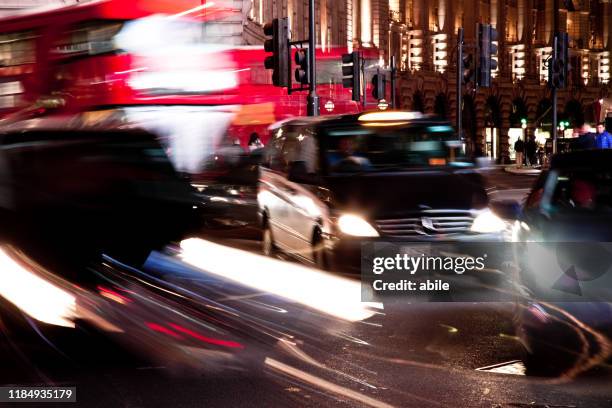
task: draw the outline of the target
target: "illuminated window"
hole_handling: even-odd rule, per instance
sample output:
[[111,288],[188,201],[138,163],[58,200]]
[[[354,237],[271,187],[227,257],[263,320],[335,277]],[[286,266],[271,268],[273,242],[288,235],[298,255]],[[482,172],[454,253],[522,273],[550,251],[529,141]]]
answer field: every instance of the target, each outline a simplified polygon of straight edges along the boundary
[[408,34],[408,69],[413,71],[421,69],[423,62],[423,47],[422,30],[411,30]]
[[398,0],[389,0],[389,5],[390,17],[392,21],[396,22],[400,22],[401,18],[400,7],[400,1]]
[[448,64],[447,53],[448,55],[447,46],[447,35],[443,33],[439,33],[432,36],[433,54],[433,61],[434,69],[438,72],[442,73],[445,71]]
[[600,53],[598,59],[598,76],[601,83],[606,84],[610,81],[610,51],[605,51]]
[[589,81],[590,77],[590,65],[589,58],[588,54],[581,56],[581,77],[582,79],[584,84],[587,85]]
[[263,0],[251,0],[251,5],[250,16],[249,14],[250,19],[258,23],[263,24],[264,20],[263,10],[264,10],[263,4]]
[[524,78],[526,72],[525,50],[525,44],[519,44],[514,46],[510,47],[510,50],[512,58],[512,71],[513,79],[520,80]]

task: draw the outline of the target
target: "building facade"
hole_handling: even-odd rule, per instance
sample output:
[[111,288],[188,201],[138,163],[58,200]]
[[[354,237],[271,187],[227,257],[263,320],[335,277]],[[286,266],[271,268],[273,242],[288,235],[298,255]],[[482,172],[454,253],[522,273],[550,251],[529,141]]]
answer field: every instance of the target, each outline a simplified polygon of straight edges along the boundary
[[[551,134],[551,106],[550,89],[547,85],[547,64],[552,52],[553,13],[557,12],[560,30],[569,33],[571,69],[568,88],[558,92],[558,110],[561,119],[570,123],[570,129],[585,122],[593,124],[598,120],[602,99],[610,95],[610,53],[612,46],[612,4],[604,0],[561,0],[561,9],[553,11],[553,0],[316,0],[316,42],[323,47],[345,46],[351,49],[370,49],[378,54],[382,64],[388,64],[391,56],[395,56],[399,70],[398,103],[403,108],[439,114],[454,122],[456,114],[456,58],[457,28],[465,27],[465,53],[476,53],[477,23],[490,23],[498,32],[498,68],[493,74],[493,87],[476,89],[473,83],[464,86],[462,114],[467,145],[470,150],[482,152],[504,163],[514,159],[513,145],[516,138],[534,135],[542,144]],[[276,17],[289,17],[293,38],[307,39],[308,0],[246,0],[233,2],[236,14],[232,28],[226,23],[225,31],[233,44],[260,44],[264,41],[262,25]]]
[[[585,122],[594,123],[598,118],[602,99],[610,95],[610,53],[612,49],[611,0],[558,0],[562,8],[553,11],[553,0],[316,0],[316,41],[323,48],[335,46],[368,50],[368,55],[377,55],[381,65],[388,65],[391,56],[395,57],[399,69],[397,101],[402,108],[438,114],[454,122],[456,114],[456,60],[457,28],[465,27],[465,53],[476,53],[477,23],[490,23],[498,32],[498,68],[494,73],[493,87],[476,89],[473,84],[464,85],[462,113],[467,147],[473,151],[481,151],[503,162],[514,159],[513,144],[518,137],[535,135],[541,143],[551,134],[550,90],[547,84],[547,63],[552,51],[553,15],[558,14],[559,28],[569,33],[571,69],[568,88],[559,92],[558,109],[561,118],[573,127]],[[292,39],[306,39],[308,35],[308,0],[224,0],[214,2],[229,11],[225,19],[206,24],[206,32],[211,41],[234,45],[260,45],[264,42],[263,25],[276,17],[289,17]],[[68,0],[34,0],[0,1],[0,11],[11,11],[18,7],[56,3],[73,3]]]

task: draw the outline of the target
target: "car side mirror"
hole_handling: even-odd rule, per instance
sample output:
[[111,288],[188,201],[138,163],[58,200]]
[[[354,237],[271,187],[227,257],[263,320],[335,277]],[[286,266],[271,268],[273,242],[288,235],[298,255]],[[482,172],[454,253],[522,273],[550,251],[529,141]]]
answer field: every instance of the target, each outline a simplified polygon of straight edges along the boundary
[[288,174],[288,180],[296,183],[303,184],[316,184],[316,175],[307,173],[306,163],[303,161],[295,161],[290,164]]
[[502,200],[498,201],[492,201],[489,205],[492,211],[497,215],[503,219],[510,220],[515,220],[519,219],[522,213],[522,208],[521,204],[517,201],[513,200]]

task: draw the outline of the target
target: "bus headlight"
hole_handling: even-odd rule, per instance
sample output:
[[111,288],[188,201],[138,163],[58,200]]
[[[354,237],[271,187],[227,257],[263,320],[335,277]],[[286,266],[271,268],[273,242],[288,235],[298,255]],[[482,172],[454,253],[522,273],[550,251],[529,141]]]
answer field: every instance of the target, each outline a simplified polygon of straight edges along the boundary
[[338,218],[337,223],[339,230],[343,233],[347,235],[355,236],[360,237],[378,237],[379,235],[377,231],[365,220],[361,217],[353,214],[344,214]]
[[506,228],[506,224],[501,218],[496,215],[491,211],[487,209],[481,213],[475,218],[471,227],[471,232],[484,233],[492,233],[504,231]]

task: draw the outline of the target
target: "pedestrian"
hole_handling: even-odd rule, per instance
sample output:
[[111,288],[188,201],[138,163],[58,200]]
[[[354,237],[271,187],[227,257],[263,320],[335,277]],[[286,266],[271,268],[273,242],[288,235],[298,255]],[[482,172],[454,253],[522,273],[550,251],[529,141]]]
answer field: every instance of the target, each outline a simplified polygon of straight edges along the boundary
[[596,134],[591,131],[591,127],[588,124],[584,124],[581,128],[579,137],[576,141],[575,148],[581,150],[593,149],[597,148],[597,138]]
[[604,123],[599,123],[597,126],[597,133],[596,140],[597,148],[602,149],[607,149],[612,148],[612,136],[607,131]]
[[545,159],[544,161],[545,155],[544,148],[542,145],[538,145],[537,153],[536,153],[538,162],[541,166],[545,166],[544,165]]
[[263,148],[264,146],[259,136],[256,132],[252,132],[250,136],[248,144],[248,148],[250,152]]
[[531,135],[525,144],[525,153],[527,160],[529,166],[533,166],[537,164],[536,161],[537,144],[534,135]]
[[515,143],[514,145],[514,149],[516,153],[516,164],[518,168],[522,167],[523,165],[523,156],[525,148],[525,144],[521,138],[519,137]]

